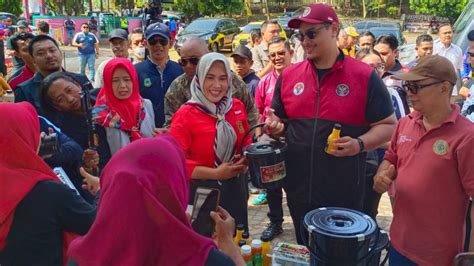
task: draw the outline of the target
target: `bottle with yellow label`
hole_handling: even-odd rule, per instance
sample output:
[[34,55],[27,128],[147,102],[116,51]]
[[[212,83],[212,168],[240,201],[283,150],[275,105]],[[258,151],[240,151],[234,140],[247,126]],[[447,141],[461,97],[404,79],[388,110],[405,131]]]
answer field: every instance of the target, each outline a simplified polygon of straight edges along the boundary
[[237,246],[239,243],[241,239],[242,241],[244,230],[244,225],[242,224],[238,224],[237,227],[236,234],[234,238],[234,242]]
[[336,123],[330,135],[328,136],[327,143],[325,150],[328,154],[331,154],[337,149],[334,143],[334,140],[340,138],[341,126],[340,124]]

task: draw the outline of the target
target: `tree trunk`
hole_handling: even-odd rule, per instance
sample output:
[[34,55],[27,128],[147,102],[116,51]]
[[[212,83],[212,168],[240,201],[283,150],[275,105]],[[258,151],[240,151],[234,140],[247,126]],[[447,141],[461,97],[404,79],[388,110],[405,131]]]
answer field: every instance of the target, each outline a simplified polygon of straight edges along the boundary
[[268,4],[268,0],[265,0],[265,4],[266,14],[267,20],[270,20],[270,14]]
[[89,11],[93,11],[93,4],[92,0],[89,0]]
[[399,8],[398,12],[398,16],[402,16],[401,15],[402,4],[403,0],[400,0]]
[[363,17],[364,18],[366,18],[367,14],[366,4],[366,0],[362,0]]

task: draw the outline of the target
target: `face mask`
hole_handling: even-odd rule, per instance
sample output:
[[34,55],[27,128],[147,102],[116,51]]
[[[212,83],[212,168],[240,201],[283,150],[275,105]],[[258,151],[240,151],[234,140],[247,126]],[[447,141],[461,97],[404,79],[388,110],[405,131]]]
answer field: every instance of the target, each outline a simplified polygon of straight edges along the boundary
[[142,59],[146,58],[145,57],[145,47],[136,47],[134,50],[134,54],[137,58]]

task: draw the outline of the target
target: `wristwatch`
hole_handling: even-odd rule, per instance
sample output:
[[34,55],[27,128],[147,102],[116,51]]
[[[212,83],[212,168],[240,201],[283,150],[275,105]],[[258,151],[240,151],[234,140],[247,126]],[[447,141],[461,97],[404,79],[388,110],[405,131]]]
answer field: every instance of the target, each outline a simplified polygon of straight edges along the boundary
[[365,146],[363,140],[358,137],[355,139],[358,141],[360,149],[359,153],[363,152],[365,148]]

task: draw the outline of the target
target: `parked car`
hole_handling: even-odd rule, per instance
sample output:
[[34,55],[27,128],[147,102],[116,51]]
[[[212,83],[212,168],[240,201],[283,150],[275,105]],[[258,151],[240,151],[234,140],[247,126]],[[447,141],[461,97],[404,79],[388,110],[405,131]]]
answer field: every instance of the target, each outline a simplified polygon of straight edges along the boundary
[[174,48],[179,52],[185,40],[192,36],[196,36],[206,41],[210,49],[215,52],[218,52],[222,49],[232,49],[232,42],[235,36],[240,33],[240,30],[235,19],[223,18],[200,18],[193,21],[181,32],[177,36]]
[[[467,35],[471,30],[474,30],[474,0],[470,0],[459,17],[458,18],[453,26],[454,34],[453,39],[453,43],[459,46],[464,53],[467,48],[468,44]],[[399,60],[403,65],[408,63],[412,61],[416,58],[415,44],[409,44],[402,46],[399,50]],[[436,42],[440,40],[435,40]]]
[[15,15],[11,13],[5,12],[0,12],[0,19],[2,19],[4,17],[8,17],[12,18],[12,25],[16,25],[17,21],[18,21],[18,17]]
[[289,27],[288,24],[288,23],[291,18],[292,17],[287,17],[283,16],[285,17],[278,17],[277,20],[282,27],[286,34],[286,37],[289,38],[294,34],[295,30],[295,29]]
[[[263,21],[259,21],[257,22],[251,22],[242,28],[240,33],[234,37],[232,44],[232,48],[233,50],[236,46],[243,45],[247,45],[250,32],[255,29],[261,30],[260,29],[263,23]],[[280,25],[280,31],[279,36],[286,39],[288,37],[287,36],[281,24]]]
[[397,38],[399,45],[400,46],[406,43],[406,40],[403,35],[400,29],[395,28],[381,27],[373,27],[375,28],[371,28],[370,31],[376,38],[382,35],[392,35]]
[[381,28],[379,27],[388,28],[396,28],[400,30],[401,32],[401,27],[400,23],[396,22],[379,21],[371,20],[363,20],[365,21],[360,21],[353,24],[352,26],[355,27],[358,33],[362,33],[368,31],[373,31],[370,29],[375,28]]

